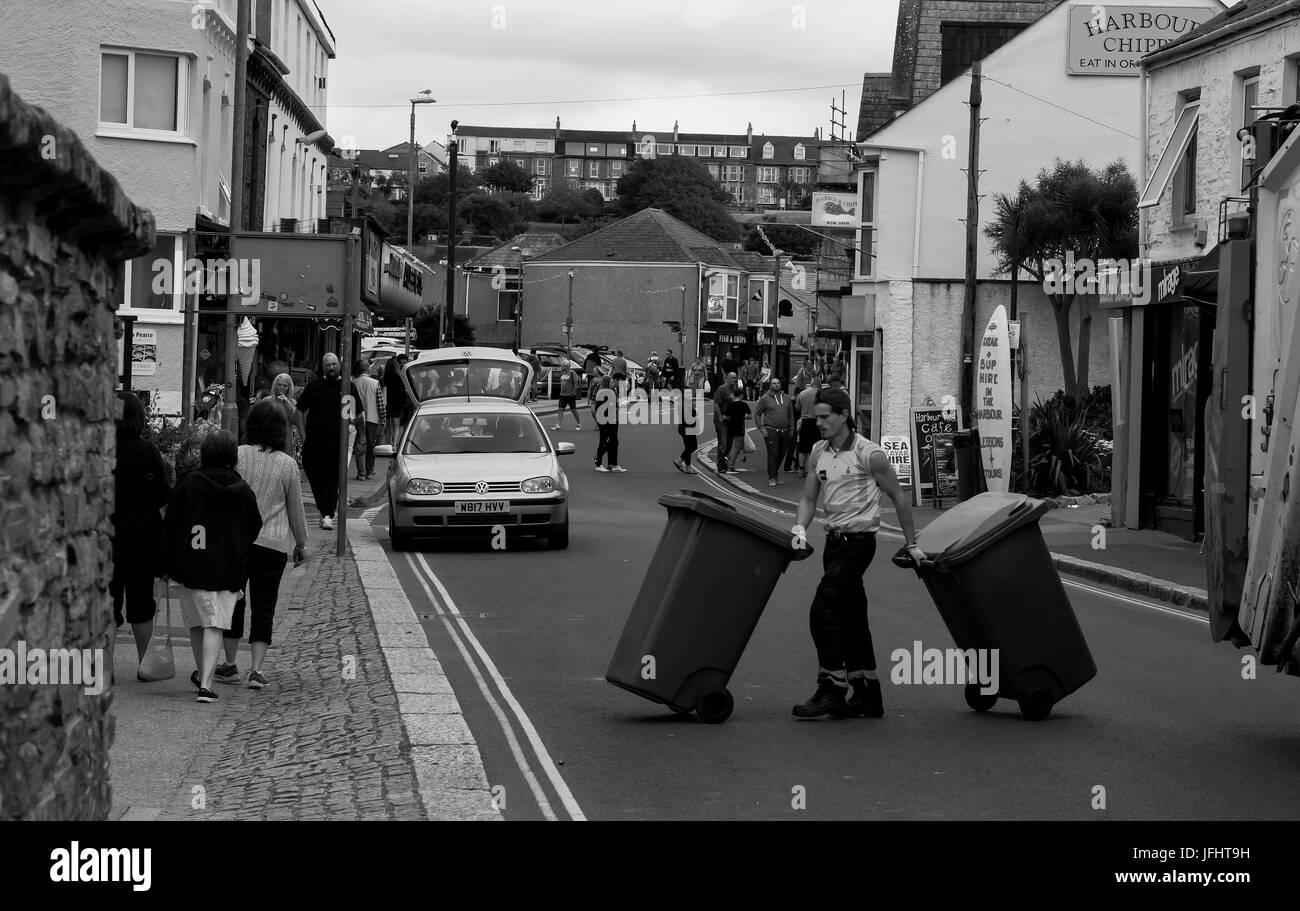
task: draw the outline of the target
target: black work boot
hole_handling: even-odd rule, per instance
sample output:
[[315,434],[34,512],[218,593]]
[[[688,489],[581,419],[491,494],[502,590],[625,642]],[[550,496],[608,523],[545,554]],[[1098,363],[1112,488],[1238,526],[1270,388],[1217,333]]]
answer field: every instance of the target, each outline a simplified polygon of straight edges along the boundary
[[855,678],[850,681],[851,694],[846,701],[830,709],[830,714],[836,718],[847,718],[859,716],[874,718],[882,717],[884,713],[881,686],[878,679]]
[[797,717],[804,718],[813,718],[822,716],[835,711],[835,707],[845,705],[846,693],[846,687],[829,677],[819,676],[817,690],[807,702],[793,707],[792,714]]

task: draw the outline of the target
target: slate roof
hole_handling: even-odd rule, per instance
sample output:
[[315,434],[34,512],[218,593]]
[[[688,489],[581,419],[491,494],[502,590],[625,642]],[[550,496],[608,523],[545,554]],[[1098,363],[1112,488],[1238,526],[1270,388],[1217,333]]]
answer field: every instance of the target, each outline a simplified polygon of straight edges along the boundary
[[1159,50],[1143,59],[1162,58],[1169,52],[1193,40],[1223,32],[1235,22],[1243,17],[1272,11],[1278,18],[1284,14],[1284,8],[1290,0],[1240,0],[1235,5],[1208,20]]
[[[465,269],[490,269],[497,265],[510,269],[518,269],[521,254],[524,261],[530,261],[540,255],[562,247],[566,242],[563,236],[554,232],[521,233],[508,241],[465,263]],[[516,246],[521,247],[520,252],[515,252],[512,248]]]
[[659,209],[648,208],[531,260],[540,264],[582,262],[692,264],[703,261],[708,265],[739,268],[731,252],[725,246]]

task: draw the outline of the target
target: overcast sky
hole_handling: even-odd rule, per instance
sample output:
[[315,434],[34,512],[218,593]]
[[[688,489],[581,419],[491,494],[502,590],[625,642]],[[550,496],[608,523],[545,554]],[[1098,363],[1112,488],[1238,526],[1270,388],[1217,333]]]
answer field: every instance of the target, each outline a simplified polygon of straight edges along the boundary
[[439,103],[417,108],[417,139],[444,141],[452,118],[464,124],[549,128],[559,115],[564,128],[630,130],[634,118],[640,131],[670,131],[677,120],[683,132],[743,132],[752,121],[755,133],[810,135],[816,126],[829,133],[831,99],[846,91],[849,136],[854,134],[863,73],[890,71],[898,0],[579,0],[316,0],[337,39],[337,58],[330,63],[327,127],[339,146],[350,136],[359,148],[382,148],[407,139],[411,96],[428,87]]

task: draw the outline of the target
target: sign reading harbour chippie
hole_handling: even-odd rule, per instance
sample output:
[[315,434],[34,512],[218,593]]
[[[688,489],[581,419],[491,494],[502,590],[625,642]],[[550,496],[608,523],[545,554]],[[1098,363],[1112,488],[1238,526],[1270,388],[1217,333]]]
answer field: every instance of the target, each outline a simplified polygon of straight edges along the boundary
[[1068,11],[1067,73],[1071,75],[1139,76],[1141,58],[1177,40],[1214,15],[1217,10],[1201,7],[1145,6],[1125,6],[1101,3],[1072,4]]

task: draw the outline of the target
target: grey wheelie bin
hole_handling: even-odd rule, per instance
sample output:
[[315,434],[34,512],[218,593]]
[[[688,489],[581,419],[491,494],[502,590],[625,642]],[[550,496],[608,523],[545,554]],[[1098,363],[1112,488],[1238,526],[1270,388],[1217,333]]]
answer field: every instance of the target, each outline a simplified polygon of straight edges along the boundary
[[919,532],[917,544],[927,557],[919,568],[903,548],[892,558],[897,565],[917,569],[959,649],[997,649],[999,686],[997,694],[983,694],[978,683],[967,683],[966,702],[976,711],[989,711],[1000,697],[1016,700],[1025,719],[1045,719],[1054,705],[1094,677],[1097,669],[1037,523],[1048,508],[1047,503],[1021,494],[985,492],[953,508]]
[[726,687],[775,586],[791,561],[808,558],[812,548],[793,549],[790,530],[769,525],[739,511],[729,503],[699,492],[686,490],[660,497],[658,502],[667,508],[668,520],[608,668],[606,681],[684,714],[694,712],[704,722],[721,723],[731,715],[734,700]]

